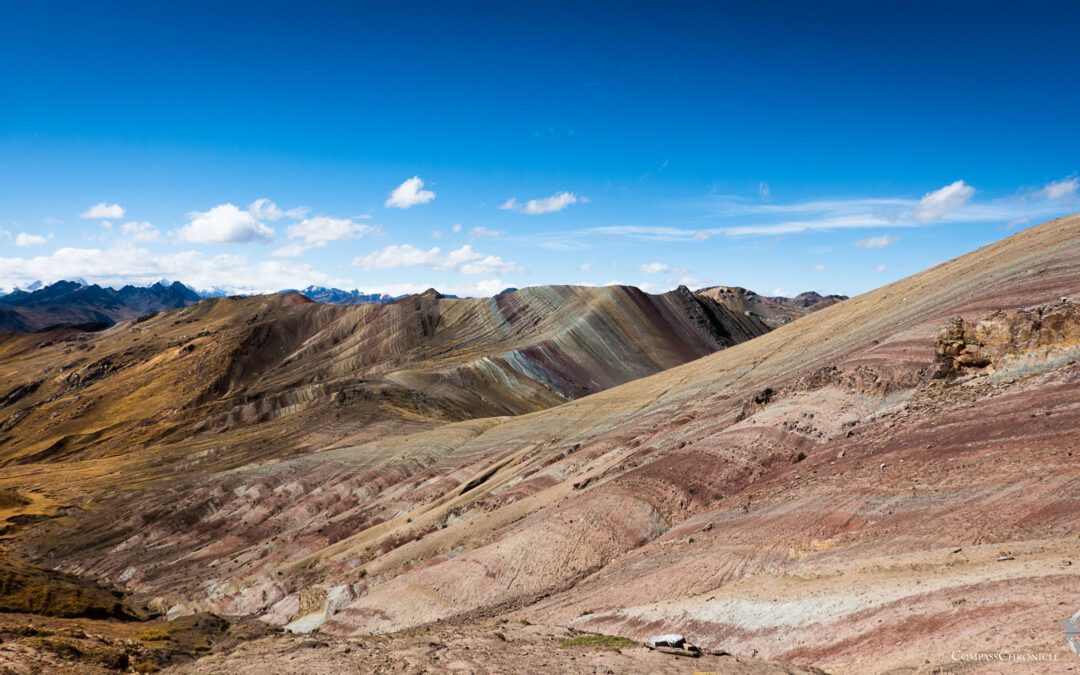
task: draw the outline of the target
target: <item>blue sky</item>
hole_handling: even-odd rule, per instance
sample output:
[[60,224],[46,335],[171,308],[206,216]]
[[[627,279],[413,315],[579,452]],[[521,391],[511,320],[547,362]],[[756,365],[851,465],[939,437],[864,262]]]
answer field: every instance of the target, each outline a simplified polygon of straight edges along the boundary
[[433,287],[457,294],[484,295],[509,287],[551,283],[627,283],[658,292],[675,286],[738,285],[766,293],[861,293],[1053,217],[1078,211],[1080,89],[1072,46],[1080,9],[1075,3],[650,3],[417,3],[368,7],[331,3],[37,3],[6,3],[0,13],[0,288],[75,276],[107,284],[177,278],[196,287],[259,291],[319,284],[398,294]]

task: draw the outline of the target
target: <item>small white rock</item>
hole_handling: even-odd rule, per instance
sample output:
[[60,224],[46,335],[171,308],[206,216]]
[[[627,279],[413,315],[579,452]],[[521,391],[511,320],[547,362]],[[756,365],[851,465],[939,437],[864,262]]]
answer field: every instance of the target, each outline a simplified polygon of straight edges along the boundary
[[685,636],[678,634],[668,634],[651,637],[650,642],[653,647],[666,647],[681,648],[685,641]]

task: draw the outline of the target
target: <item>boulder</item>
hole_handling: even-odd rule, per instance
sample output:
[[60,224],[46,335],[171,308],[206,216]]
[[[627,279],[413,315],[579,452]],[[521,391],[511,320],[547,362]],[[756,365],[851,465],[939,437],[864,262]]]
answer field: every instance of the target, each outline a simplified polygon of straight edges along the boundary
[[679,634],[665,634],[650,638],[650,644],[654,647],[669,647],[678,649],[684,645],[686,641],[684,636]]

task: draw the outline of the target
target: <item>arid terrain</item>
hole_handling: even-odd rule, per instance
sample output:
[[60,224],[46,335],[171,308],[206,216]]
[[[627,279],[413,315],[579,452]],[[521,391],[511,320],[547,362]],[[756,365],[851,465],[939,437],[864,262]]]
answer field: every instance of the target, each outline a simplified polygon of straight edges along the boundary
[[[888,286],[814,311],[725,287],[652,296],[631,288],[537,287],[487,299],[449,300],[432,291],[388,305],[330,306],[294,294],[210,300],[89,334],[75,329],[0,336],[0,486],[9,586],[28,589],[25,602],[0,617],[0,665],[16,672],[82,672],[152,663],[185,672],[695,672],[998,672],[1012,664],[959,662],[956,653],[1054,654],[1056,660],[1025,663],[1033,672],[1060,672],[1075,665],[1060,623],[1080,609],[1075,587],[1080,548],[1080,215],[1037,226]],[[698,655],[664,653],[633,644],[674,631],[705,651]],[[616,636],[583,645],[565,642],[588,635]]]

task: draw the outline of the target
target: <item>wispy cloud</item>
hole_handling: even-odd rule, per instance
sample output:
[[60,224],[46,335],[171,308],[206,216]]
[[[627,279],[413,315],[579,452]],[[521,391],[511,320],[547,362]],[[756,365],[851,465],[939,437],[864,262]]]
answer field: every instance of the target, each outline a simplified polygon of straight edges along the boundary
[[125,213],[125,209],[118,204],[108,204],[105,202],[100,202],[80,214],[79,217],[86,219],[115,219],[122,218]]
[[281,210],[273,201],[265,198],[260,198],[251,204],[248,209],[253,217],[259,220],[266,220],[275,221],[285,217],[295,220],[299,220],[303,218],[310,212],[310,208],[306,206],[301,206],[285,211]]
[[349,219],[341,219],[323,216],[317,216],[302,221],[287,228],[288,238],[301,238],[306,244],[325,244],[325,242],[358,239],[379,230],[378,226],[366,224],[357,223]]
[[899,237],[889,234],[885,235],[857,240],[853,244],[858,248],[866,249],[877,248],[885,248],[899,241]]
[[27,247],[44,245],[49,240],[45,237],[40,235],[29,234],[21,231],[15,238],[14,244],[19,247]]
[[642,264],[639,269],[644,273],[651,274],[665,273],[671,270],[670,266],[666,264],[657,262],[652,263]]
[[351,264],[368,270],[410,267],[416,266],[445,271],[458,271],[465,274],[476,275],[497,273],[504,274],[520,270],[519,266],[512,262],[508,262],[497,256],[485,255],[476,251],[469,245],[444,253],[439,246],[426,250],[419,249],[409,244],[389,246],[367,255],[355,258]]
[[1076,177],[1072,177],[1050,183],[1036,193],[1036,196],[1042,197],[1048,199],[1061,199],[1075,196],[1080,186],[1080,178]]
[[516,197],[512,197],[498,207],[499,209],[516,211],[530,215],[538,215],[560,211],[578,202],[588,203],[588,199],[567,191],[563,191],[546,198],[529,200],[522,205],[517,202]]
[[379,226],[357,223],[349,219],[340,219],[323,216],[316,216],[286,228],[290,239],[298,239],[273,252],[273,257],[286,258],[296,258],[312,248],[322,248],[327,246],[329,242],[359,239],[366,235],[379,231]]
[[[694,242],[716,237],[774,236],[822,231],[921,227],[965,223],[1016,224],[1060,216],[1066,210],[1063,201],[1073,194],[1072,178],[1050,184],[1035,193],[985,202],[972,201],[975,189],[961,180],[925,194],[921,199],[895,198],[861,198],[817,200],[784,204],[751,202],[733,196],[714,196],[702,201],[684,202],[680,205],[701,209],[705,213],[683,226],[636,224],[593,227],[573,232],[547,233],[537,238],[549,239],[556,236],[565,244],[577,238],[606,237],[655,242]],[[899,239],[894,234],[858,240],[857,246],[868,248],[888,246]],[[1080,178],[1075,184],[1080,189]]]
[[495,238],[501,236],[503,232],[486,228],[482,226],[472,228],[469,232],[469,239],[488,238]]
[[132,242],[148,242],[157,240],[160,234],[158,229],[152,223],[146,222],[129,222],[120,226],[120,235]]

